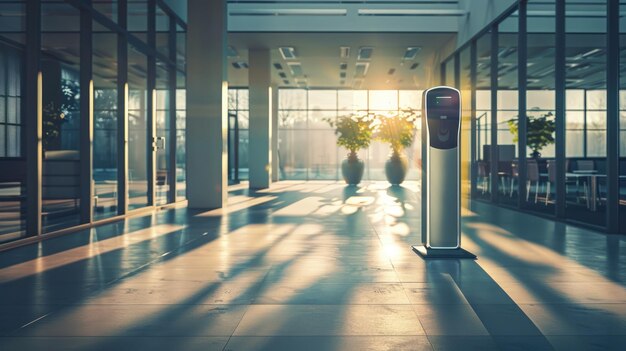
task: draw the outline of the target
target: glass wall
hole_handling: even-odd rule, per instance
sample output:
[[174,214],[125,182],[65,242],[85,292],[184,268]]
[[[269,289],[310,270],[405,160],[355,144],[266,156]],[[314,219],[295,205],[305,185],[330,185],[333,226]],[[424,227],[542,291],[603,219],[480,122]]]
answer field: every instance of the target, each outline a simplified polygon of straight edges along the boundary
[[148,61],[146,55],[131,45],[128,51],[128,84],[129,88],[128,105],[128,158],[129,162],[128,179],[128,185],[129,209],[144,207],[148,205],[148,164],[151,151],[148,147],[147,132],[148,134],[148,109],[147,104],[148,94],[147,69]]
[[109,217],[117,214],[118,193],[118,173],[117,164],[118,160],[117,139],[118,92],[117,87],[117,34],[94,22],[93,27],[93,50],[92,63],[94,91],[93,150],[93,159],[92,163],[94,188],[94,215],[96,219]]
[[25,236],[26,208],[26,157],[24,145],[24,131],[25,119],[23,113],[23,88],[24,72],[23,67],[25,38],[24,34],[25,26],[25,5],[23,0],[11,3],[0,2],[0,11],[3,15],[0,24],[0,170],[0,234],[0,243]]
[[526,155],[527,159],[527,174],[525,208],[544,214],[554,215],[556,199],[555,126],[555,35],[555,7],[554,3],[537,0],[530,0],[527,6],[528,11],[527,24],[527,86],[526,101],[527,111],[526,115],[527,129],[526,135],[527,141]]
[[491,32],[487,32],[478,39],[476,43],[477,53],[476,80],[476,125],[477,153],[476,166],[477,174],[476,185],[478,190],[476,195],[480,198],[489,198],[491,192],[490,159],[489,152],[491,144],[491,74],[490,70],[491,66]]
[[185,137],[186,121],[186,36],[185,29],[177,23],[175,39],[176,43],[175,47],[176,81],[176,183],[176,199],[177,201],[186,199],[186,160],[185,147],[186,139]]
[[[130,209],[166,204],[185,197],[184,153],[185,103],[185,23],[159,1],[129,0],[127,12],[122,14],[117,1],[97,1],[85,3],[54,1],[29,2],[0,0],[0,140],[0,243],[24,237],[45,234],[125,214]],[[28,197],[27,180],[34,190],[41,181],[41,192]],[[25,24],[30,15],[41,22],[27,29]],[[34,141],[40,130],[42,135],[40,150]],[[156,130],[156,140],[148,140],[151,130]],[[128,28],[121,28],[125,24],[117,19],[128,18]],[[154,81],[156,90],[151,93],[148,83]],[[175,177],[177,186],[176,198],[172,189]],[[39,73],[41,80],[41,92],[37,89]],[[154,189],[156,197],[152,199],[148,192]],[[150,109],[150,99],[154,99],[154,109]],[[36,156],[40,151],[42,156],[40,164]],[[154,21],[148,21],[150,13],[155,16]],[[174,113],[173,101],[178,102]],[[26,3],[33,8],[26,11]],[[40,40],[41,47],[34,46]]]
[[[555,216],[574,222],[617,231],[615,223],[620,222],[620,231],[624,232],[626,198],[624,128],[626,96],[623,92],[625,86],[623,76],[620,85],[620,116],[610,116],[611,110],[607,104],[607,88],[613,77],[607,75],[611,58],[607,58],[607,24],[609,11],[606,0],[584,1],[567,1],[563,12],[557,10],[556,1],[528,0],[525,8],[513,8],[445,60],[446,77],[450,77],[449,69],[454,55],[462,55],[474,44],[477,49],[475,105],[476,111],[472,133],[476,142],[476,167],[472,183],[476,190],[476,198],[535,212],[545,216]],[[619,118],[619,139],[607,139],[607,125]],[[626,23],[620,15],[620,58],[624,60]],[[520,10],[526,12],[526,33],[519,33]],[[615,175],[607,173],[609,164],[618,165],[619,173],[615,182],[607,181]],[[498,167],[491,166],[490,149],[497,149]],[[525,91],[525,110],[519,107],[518,91]],[[521,49],[517,47],[519,35],[526,35],[526,47]],[[526,150],[519,150],[519,134],[525,135]],[[620,150],[619,158],[608,158],[607,150]],[[471,68],[460,62],[461,79]],[[526,67],[526,79],[518,79],[520,67]],[[518,199],[519,182],[525,190],[525,198]],[[609,193],[612,186],[620,194],[611,201]],[[497,125],[490,126],[492,112],[497,114]],[[555,67],[558,58],[564,59],[565,67]],[[618,215],[606,210],[609,206],[620,209]],[[497,102],[493,107],[491,99],[496,88]],[[521,164],[518,160],[523,151],[527,160]],[[492,73],[497,74],[497,86],[493,86]],[[557,23],[565,23],[564,32],[557,28]],[[620,65],[620,76],[624,74],[623,65]],[[557,154],[557,144],[564,148]],[[492,41],[492,35],[498,35],[497,41]],[[499,194],[488,194],[495,188]],[[556,102],[561,95],[566,99]],[[494,130],[498,134],[491,140]],[[524,131],[521,121],[526,121]],[[498,181],[490,187],[491,180]],[[558,170],[557,163],[564,166]],[[562,45],[564,50],[556,49]]]
[[[403,90],[375,90],[291,89],[280,89],[279,95],[279,179],[314,180],[336,180],[341,178],[340,163],[349,151],[336,147],[336,136],[328,121],[334,121],[339,117],[354,114],[394,115],[403,110],[413,109],[417,115],[421,117],[421,91]],[[390,153],[390,146],[374,141],[369,149],[359,151],[359,157],[365,161],[366,168],[364,179],[385,180],[384,165]],[[405,152],[409,160],[409,172],[406,179],[418,179],[419,170],[415,167],[421,159],[420,142],[415,142]],[[416,136],[420,133],[418,122]]]
[[156,204],[161,205],[166,204],[169,199],[170,184],[173,180],[170,176],[170,144],[173,140],[170,140],[170,124],[172,109],[170,105],[170,68],[164,63],[157,59],[156,82],[156,92],[155,96],[156,100],[156,136],[157,140],[156,151]]
[[517,204],[518,164],[519,153],[518,146],[518,125],[519,121],[518,104],[518,17],[509,17],[498,26],[498,53],[497,120],[498,179],[499,201],[504,204]]
[[472,103],[471,66],[471,48],[467,47],[459,53],[460,83],[459,89],[461,93],[461,107],[462,113],[461,134],[459,147],[460,153],[461,167],[460,171],[461,179],[461,197],[462,205],[468,207],[471,190],[471,158],[472,138],[474,137],[471,133],[472,109]]
[[92,206],[88,203],[81,203],[81,187],[90,186],[91,180],[81,183],[80,161],[86,151],[80,149],[80,128],[81,124],[80,107],[81,100],[80,71],[80,11],[69,4],[53,2],[43,2],[41,9],[42,26],[41,41],[42,48],[41,69],[43,89],[42,102],[43,161],[42,174],[42,224],[44,233],[80,224],[80,206]]
[[[619,203],[620,233],[626,234],[626,65],[621,64],[626,62],[626,17],[620,16],[619,30],[620,64],[620,79],[619,88],[620,114],[619,153]],[[620,13],[626,12],[626,3],[620,5]]]
[[606,48],[606,15],[598,17],[597,13],[606,14],[606,1],[595,0],[584,3],[566,3],[566,104],[566,172],[567,176],[566,199],[566,217],[601,226],[605,226],[606,218],[606,71],[607,67]]
[[228,102],[228,114],[229,132],[228,136],[229,152],[228,156],[229,172],[229,180],[236,182],[248,179],[249,171],[249,166],[248,162],[249,158],[249,108],[248,89],[229,89]]

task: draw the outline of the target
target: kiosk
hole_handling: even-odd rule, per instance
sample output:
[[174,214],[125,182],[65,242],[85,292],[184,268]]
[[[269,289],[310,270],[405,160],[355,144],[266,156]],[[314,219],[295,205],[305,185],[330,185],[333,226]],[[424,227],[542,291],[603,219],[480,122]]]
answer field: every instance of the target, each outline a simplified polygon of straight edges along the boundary
[[449,87],[441,86],[428,89],[423,93],[422,154],[422,245],[413,246],[413,250],[425,258],[476,258],[476,256],[461,248],[460,223],[460,160],[459,145],[461,121],[461,96],[459,90]]

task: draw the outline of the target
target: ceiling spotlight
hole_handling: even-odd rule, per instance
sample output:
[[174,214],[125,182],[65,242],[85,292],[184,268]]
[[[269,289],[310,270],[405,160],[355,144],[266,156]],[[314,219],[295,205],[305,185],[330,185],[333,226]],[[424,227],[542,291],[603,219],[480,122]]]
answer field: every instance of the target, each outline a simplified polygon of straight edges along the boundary
[[365,62],[357,62],[355,66],[355,76],[358,77],[364,77],[367,73],[369,67],[369,63]]
[[361,47],[359,50],[358,56],[358,60],[370,60],[373,52],[373,47]]
[[302,76],[303,74],[303,72],[301,64],[298,62],[290,62],[288,64],[293,76]]
[[405,52],[403,56],[403,60],[414,60],[417,54],[421,49],[421,47],[408,47]]
[[288,60],[292,60],[297,58],[295,51],[296,50],[292,47],[280,47],[279,50],[283,59]]

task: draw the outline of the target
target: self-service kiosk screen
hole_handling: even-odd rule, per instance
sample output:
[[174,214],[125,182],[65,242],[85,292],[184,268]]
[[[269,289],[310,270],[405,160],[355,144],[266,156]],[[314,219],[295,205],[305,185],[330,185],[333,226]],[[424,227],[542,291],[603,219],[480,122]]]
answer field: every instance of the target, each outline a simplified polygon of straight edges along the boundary
[[445,88],[439,88],[428,91],[426,98],[426,113],[430,142],[430,146],[439,149],[449,149],[456,148],[458,144],[458,135],[460,124],[460,97],[456,90]]

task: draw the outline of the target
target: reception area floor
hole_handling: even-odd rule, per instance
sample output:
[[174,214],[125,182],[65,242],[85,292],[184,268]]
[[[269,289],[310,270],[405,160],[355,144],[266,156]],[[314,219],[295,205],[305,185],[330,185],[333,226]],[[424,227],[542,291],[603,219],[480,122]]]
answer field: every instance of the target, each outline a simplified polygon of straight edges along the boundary
[[266,191],[250,192],[244,183],[230,188],[228,209],[200,211],[179,208],[59,237],[0,253],[0,350],[448,350],[626,350],[626,238],[599,233],[481,203],[472,203],[472,210],[463,210],[462,246],[479,257],[475,260],[423,260],[410,249],[421,240],[419,183],[412,182],[393,188],[382,182],[370,182],[355,188],[336,182],[278,182]]

